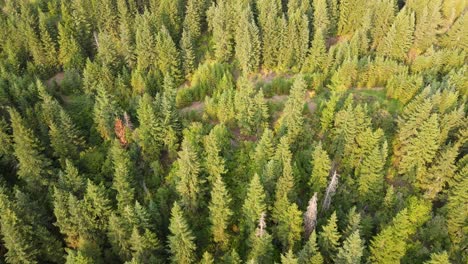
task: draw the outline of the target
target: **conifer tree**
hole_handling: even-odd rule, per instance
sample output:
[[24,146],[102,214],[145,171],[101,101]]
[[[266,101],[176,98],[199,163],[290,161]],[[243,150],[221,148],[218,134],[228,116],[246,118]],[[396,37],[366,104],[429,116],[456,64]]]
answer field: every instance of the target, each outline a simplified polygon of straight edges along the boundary
[[127,206],[132,206],[134,202],[135,196],[134,183],[131,159],[128,153],[123,149],[118,140],[114,140],[113,144],[110,150],[110,155],[114,168],[113,187],[117,192],[116,200],[117,200],[119,209],[122,210]]
[[288,134],[289,138],[293,141],[303,133],[303,129],[304,119],[302,112],[304,107],[305,101],[306,84],[302,76],[298,76],[295,80],[291,89],[289,97],[285,105],[282,117],[278,121],[280,131]]
[[376,263],[390,263],[399,262],[402,257],[404,256],[407,249],[407,242],[411,235],[415,233],[417,229],[429,219],[430,207],[426,201],[411,198],[408,206],[399,212],[393,219],[391,224],[386,227],[376,236],[372,239],[370,250],[371,253],[370,260]]
[[331,128],[335,114],[337,104],[340,97],[337,93],[332,93],[329,100],[325,102],[323,108],[320,119],[321,131],[320,129],[322,135],[325,131],[326,131]]
[[272,236],[266,231],[266,223],[265,214],[266,213],[262,212],[258,221],[258,226],[254,233],[252,232],[249,239],[250,251],[247,260],[258,263],[264,263],[271,262],[273,253]]
[[415,20],[414,13],[405,8],[398,13],[395,19],[393,24],[380,45],[377,50],[380,55],[386,56],[395,59],[399,60],[403,60],[407,57],[407,53],[413,41],[413,35]]
[[357,264],[361,263],[361,259],[363,255],[363,251],[364,247],[359,234],[359,230],[356,230],[344,241],[343,245],[339,250],[336,259],[336,263],[351,264]]
[[298,261],[295,257],[291,249],[286,253],[288,254],[282,254],[281,257],[281,263],[284,264],[297,264],[298,262]]
[[328,220],[327,225],[323,226],[322,230],[319,234],[319,244],[323,254],[327,260],[331,260],[335,258],[334,257],[338,248],[339,243],[340,235],[337,228],[337,218],[335,211]]
[[369,29],[372,41],[371,46],[373,50],[378,49],[382,44],[385,37],[392,25],[395,18],[395,4],[393,0],[378,0],[373,2],[374,13],[373,15],[372,22],[373,26]]
[[[303,72],[314,72],[318,70],[324,70],[324,65],[327,59],[326,48],[324,37],[324,33],[320,27],[315,32],[306,60],[302,69]],[[319,0],[322,1],[324,0]]]
[[265,166],[270,159],[273,158],[274,152],[274,148],[272,140],[273,138],[273,132],[268,128],[266,128],[263,132],[263,133],[256,147],[255,148],[255,154],[253,158],[254,158],[255,166],[257,173],[262,173]]
[[229,9],[230,7],[228,1],[222,0],[212,4],[207,13],[209,27],[212,32],[214,44],[215,52],[215,57],[217,60],[222,62],[229,61],[232,55],[233,49],[234,29],[229,20],[231,18],[229,14]]
[[193,72],[195,68],[195,52],[193,46],[193,38],[192,34],[189,30],[184,28],[182,34],[180,46],[181,48],[181,56],[183,64],[183,68],[185,76],[188,76],[193,73]]
[[276,67],[277,63],[279,47],[280,44],[278,40],[280,37],[279,24],[281,12],[281,5],[280,1],[257,0],[258,20],[261,35],[262,43],[262,49],[263,67],[270,70]]
[[108,93],[104,87],[98,85],[97,90],[97,94],[95,99],[94,112],[94,120],[97,130],[100,134],[103,139],[108,140],[112,138],[114,134],[114,125],[115,119],[119,114],[119,108],[112,95]]
[[314,150],[312,154],[312,173],[309,181],[309,185],[311,186],[313,192],[323,193],[323,190],[326,188],[328,179],[327,179],[331,169],[331,161],[326,151],[322,148],[322,144],[320,141]]
[[449,257],[446,251],[444,251],[440,253],[432,253],[431,255],[431,259],[428,261],[424,262],[424,264],[450,264]]
[[230,196],[222,179],[219,174],[214,180],[211,195],[211,201],[209,206],[210,214],[210,221],[212,225],[211,228],[214,242],[220,244],[222,248],[226,248],[229,243],[229,235],[227,234],[227,230],[231,217],[233,213],[229,208],[231,200]]
[[318,37],[318,33],[321,32],[322,38],[324,34],[324,36],[328,36],[330,22],[328,9],[327,4],[327,0],[313,0],[313,11],[314,9],[313,17],[313,21],[314,39],[314,41],[317,35]]
[[314,264],[323,264],[324,262],[323,257],[320,252],[317,243],[317,236],[315,230],[314,230],[310,236],[300,252],[298,254],[298,263],[301,264],[307,264],[305,263]]
[[161,148],[162,142],[161,133],[162,135],[162,121],[160,117],[157,113],[158,107],[151,97],[147,94],[144,94],[140,100],[137,110],[137,115],[140,125],[135,131],[136,136],[136,140],[139,145],[148,158],[150,155],[154,155],[158,156],[158,154]]
[[386,162],[387,152],[387,145],[386,140],[380,149],[377,145],[368,155],[365,156],[359,169],[358,188],[359,194],[363,200],[368,202],[377,201],[383,190],[384,178],[384,172],[383,170]]
[[140,25],[136,27],[135,36],[135,52],[137,69],[141,71],[145,71],[149,69],[155,65],[157,56],[156,49],[156,42],[155,37],[152,33],[153,29],[151,25],[150,13],[147,11],[142,15],[136,16],[135,21],[135,25]]
[[171,212],[171,219],[169,229],[171,233],[168,238],[169,242],[169,250],[171,254],[171,263],[193,263],[195,260],[195,254],[196,246],[194,242],[194,237],[184,217],[182,210],[176,201],[173,206]]
[[242,208],[243,216],[244,216],[243,221],[247,232],[251,233],[250,232],[254,230],[257,221],[262,213],[266,211],[265,197],[266,198],[263,186],[257,173],[255,173],[249,185],[244,203]]
[[83,194],[85,190],[86,184],[85,178],[79,174],[78,169],[73,165],[72,161],[67,159],[65,162],[65,167],[64,171],[59,173],[59,177],[57,185],[62,190],[75,194]]
[[236,92],[234,100],[235,103],[236,117],[238,124],[242,131],[246,134],[252,134],[259,131],[263,126],[268,117],[268,110],[262,92],[255,93],[253,85],[250,81],[245,78],[243,78],[238,81],[239,90]]
[[200,264],[214,264],[214,259],[212,255],[207,251],[205,251],[201,260],[199,263]]
[[242,12],[237,29],[236,28],[235,41],[236,42],[235,53],[236,57],[244,74],[248,74],[253,72],[257,70],[260,64],[261,48],[260,44],[259,30],[255,23],[252,12],[249,6]]
[[19,178],[27,182],[30,187],[36,188],[37,184],[42,185],[46,185],[49,180],[49,170],[50,162],[42,153],[43,149],[38,140],[34,135],[32,130],[26,126],[24,120],[17,111],[11,108],[9,112],[11,120],[11,125],[13,133],[14,151],[14,155],[18,161],[18,169],[17,173]]
[[362,25],[364,21],[368,9],[367,6],[368,2],[361,0],[344,0],[339,2],[339,10],[338,31],[338,35],[343,36],[343,35],[352,34],[356,32]]
[[186,208],[194,212],[198,206],[198,198],[201,196],[200,191],[202,181],[199,177],[200,170],[200,166],[198,158],[195,147],[186,139],[182,142],[182,150],[178,152],[179,157],[178,162],[179,167],[176,174],[177,178],[176,189],[181,199],[181,204]]
[[181,70],[179,52],[168,30],[163,26],[156,37],[156,43],[155,47],[157,55],[157,65],[158,69],[162,72],[163,76],[170,75],[177,83],[181,77]]

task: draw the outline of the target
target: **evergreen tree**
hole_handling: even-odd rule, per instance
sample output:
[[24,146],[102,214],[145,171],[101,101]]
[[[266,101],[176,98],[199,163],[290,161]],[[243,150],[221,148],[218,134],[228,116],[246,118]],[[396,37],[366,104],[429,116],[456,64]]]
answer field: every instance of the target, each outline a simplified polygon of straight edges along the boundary
[[118,140],[114,140],[113,144],[110,150],[110,155],[114,168],[113,187],[117,192],[116,200],[117,200],[119,209],[122,210],[127,206],[133,205],[135,197],[134,183],[131,159],[128,153],[123,149]]
[[372,19],[372,27],[369,29],[372,41],[371,45],[372,49],[378,49],[382,44],[385,37],[392,25],[395,18],[395,4],[393,0],[378,0],[373,2],[373,9],[375,10]]
[[254,159],[255,167],[257,173],[262,173],[264,168],[268,161],[272,158],[273,158],[274,150],[273,141],[272,143],[273,136],[273,132],[268,128],[266,128],[263,132],[263,133],[255,148],[255,154],[253,158]]
[[361,0],[344,0],[339,2],[339,10],[338,31],[338,35],[343,36],[343,35],[352,34],[356,32],[362,25],[366,16],[368,2]]
[[[319,36],[319,32],[321,32],[320,36],[328,36],[329,29],[330,23],[329,14],[327,4],[327,0],[313,0],[313,11],[314,9],[313,18],[313,19],[314,41],[317,36]],[[314,46],[314,44],[311,45]]]
[[386,162],[387,152],[387,145],[386,140],[380,149],[377,145],[369,154],[370,155],[365,156],[359,169],[358,188],[359,194],[361,197],[361,199],[368,202],[377,201],[383,190],[384,179],[383,170]]
[[243,222],[245,226],[247,232],[250,232],[254,230],[257,221],[262,213],[266,211],[265,196],[265,192],[259,177],[258,174],[255,173],[249,185],[244,203],[242,208],[244,219],[243,217]]
[[163,26],[156,37],[156,43],[155,47],[157,56],[157,65],[158,69],[162,72],[163,76],[170,75],[177,83],[181,77],[181,70],[179,52],[168,30]]
[[380,55],[386,56],[395,59],[399,60],[403,60],[407,57],[407,53],[413,41],[413,35],[415,20],[414,13],[413,13],[407,9],[402,9],[398,14],[395,19],[393,24],[380,45],[377,50]]
[[257,70],[259,66],[260,62],[260,55],[261,57],[259,30],[255,23],[251,9],[248,7],[242,12],[237,29],[236,28],[235,40],[236,44],[235,53],[237,59],[244,74],[248,74],[253,72]]
[[171,233],[168,238],[169,242],[169,250],[171,254],[171,263],[193,263],[195,260],[195,254],[196,246],[194,242],[194,238],[190,229],[183,215],[182,209],[180,207],[176,202],[172,208],[171,213],[171,219],[169,229]]
[[[325,41],[324,38],[324,33],[320,27],[315,32],[306,60],[302,69],[303,72],[314,72],[318,70],[324,70],[325,63],[327,58]],[[319,1],[325,1],[321,0]]]
[[[195,69],[195,63],[196,65],[195,56],[195,52],[193,46],[193,38],[192,34],[188,29],[184,29],[182,34],[180,46],[181,48],[181,54],[183,65],[184,72],[185,76],[190,76],[188,75],[192,74]],[[194,2],[193,0],[191,1]]]
[[315,230],[314,230],[310,236],[302,249],[298,254],[298,263],[303,264],[309,263],[310,264],[323,264],[324,262],[323,258],[320,252],[319,251],[317,243],[317,236]]
[[214,264],[214,259],[212,255],[207,251],[205,251],[201,260],[199,263],[200,264]]
[[370,250],[371,253],[370,260],[376,263],[390,263],[399,262],[404,255],[408,247],[407,244],[409,237],[414,234],[418,228],[428,220],[429,216],[430,207],[426,202],[412,198],[409,205],[395,216],[391,224],[386,227],[376,236],[372,239]]
[[284,264],[297,264],[298,262],[298,261],[295,257],[292,251],[293,250],[289,250],[287,254],[285,255],[281,255],[281,263]]
[[209,27],[212,32],[215,52],[215,58],[219,61],[223,62],[227,61],[231,58],[233,50],[234,29],[229,19],[231,18],[229,14],[229,1],[223,0],[212,4],[207,13]]
[[342,247],[339,250],[336,259],[336,263],[354,264],[358,264],[361,263],[361,259],[363,255],[363,248],[364,250],[363,244],[359,235],[359,230],[357,230],[349,236],[344,242]]
[[322,135],[325,131],[326,131],[331,128],[335,114],[337,104],[340,97],[337,93],[332,93],[330,99],[324,103],[324,104],[320,119],[321,131],[320,129]]
[[271,70],[277,66],[278,60],[278,53],[280,46],[278,39],[281,37],[279,27],[280,15],[282,14],[281,9],[281,1],[257,0],[258,20],[261,35],[262,43],[262,47],[263,67]]
[[248,255],[248,260],[253,262],[260,263],[267,263],[272,261],[273,253],[272,236],[266,231],[266,223],[265,214],[266,213],[262,212],[258,221],[258,226],[254,233],[252,232],[249,239],[250,251]]
[[268,111],[267,106],[264,99],[262,91],[255,93],[255,91],[252,83],[246,79],[243,78],[238,81],[239,90],[236,92],[234,100],[235,103],[236,117],[238,124],[242,131],[246,134],[252,134],[259,131],[263,127],[268,117]]
[[146,11],[143,15],[136,16],[135,21],[135,25],[140,25],[136,27],[135,36],[135,50],[137,69],[141,71],[145,71],[153,67],[154,67],[157,56],[156,49],[156,42],[155,37],[152,33],[153,29],[151,26],[151,22],[150,13]]
[[431,254],[431,258],[429,261],[423,262],[426,264],[450,264],[449,257],[446,251],[443,252],[439,253],[433,253]]
[[14,151],[14,155],[18,161],[18,169],[17,173],[19,178],[27,182],[29,186],[36,188],[39,184],[39,186],[48,184],[49,180],[49,170],[50,162],[42,153],[43,149],[38,140],[34,135],[32,130],[26,126],[24,120],[17,111],[13,109],[9,109],[9,112],[11,120],[11,125],[13,133]]
[[292,87],[282,115],[278,122],[280,131],[288,134],[289,138],[294,141],[297,138],[303,133],[304,118],[302,114],[305,102],[304,98],[306,90],[306,84],[302,76],[299,76],[294,82]]
[[137,110],[137,116],[140,126],[135,130],[136,140],[139,146],[142,148],[143,152],[148,159],[151,155],[155,155],[157,157],[162,146],[162,140],[161,136],[162,132],[162,121],[160,117],[157,113],[158,107],[151,97],[147,94],[144,94],[140,100]]
[[335,211],[328,220],[327,225],[323,226],[322,230],[319,234],[319,241],[320,247],[324,256],[325,256],[327,260],[331,260],[335,258],[334,257],[338,248],[339,243],[340,235],[337,228],[337,218]]
[[322,144],[320,141],[314,150],[312,154],[312,173],[309,181],[309,185],[311,186],[313,192],[323,193],[323,190],[326,188],[328,179],[327,179],[331,169],[331,161],[326,151],[322,148]]
[[94,120],[97,130],[101,136],[105,140],[109,140],[113,137],[114,133],[114,125],[115,119],[119,114],[119,108],[114,100],[112,95],[108,93],[104,87],[98,85],[97,90],[97,95],[95,99],[94,112]]
[[222,179],[219,174],[214,180],[211,195],[211,201],[209,206],[211,227],[214,242],[220,244],[222,248],[226,248],[229,243],[229,237],[226,231],[230,221],[230,218],[233,214],[229,207],[231,200],[230,196]]
[[200,170],[200,166],[195,148],[186,138],[182,143],[182,150],[178,152],[179,158],[177,162],[179,166],[175,176],[177,176],[176,189],[181,199],[181,204],[185,207],[189,209],[193,212],[198,206],[198,199],[201,195],[200,190],[202,181],[199,177]]

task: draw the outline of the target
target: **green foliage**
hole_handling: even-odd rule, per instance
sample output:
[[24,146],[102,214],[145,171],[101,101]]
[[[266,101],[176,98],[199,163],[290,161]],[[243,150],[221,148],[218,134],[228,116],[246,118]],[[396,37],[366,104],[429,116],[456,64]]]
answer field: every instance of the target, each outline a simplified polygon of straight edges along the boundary
[[180,207],[176,202],[171,211],[171,219],[169,229],[171,233],[168,239],[169,241],[169,247],[171,255],[171,259],[172,263],[193,263],[195,259],[194,251],[196,250],[196,246],[194,242],[193,243],[194,238],[190,229],[187,223],[184,218],[184,216]]

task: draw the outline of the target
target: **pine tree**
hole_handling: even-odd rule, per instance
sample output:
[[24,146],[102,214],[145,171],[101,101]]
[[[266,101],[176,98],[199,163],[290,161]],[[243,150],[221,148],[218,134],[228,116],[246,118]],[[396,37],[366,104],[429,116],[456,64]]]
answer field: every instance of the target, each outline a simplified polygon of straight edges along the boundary
[[324,38],[324,33],[320,27],[315,32],[306,60],[302,69],[303,72],[314,72],[318,70],[325,70],[324,68],[327,57],[326,50],[326,46]]
[[382,44],[385,37],[392,25],[395,18],[395,4],[393,0],[378,0],[373,2],[373,15],[372,22],[373,26],[370,29],[370,33],[372,41],[371,46],[373,50],[378,49]]
[[266,221],[265,217],[266,217],[264,212],[262,212],[258,221],[258,226],[254,233],[252,232],[248,241],[249,241],[250,251],[247,258],[250,261],[257,263],[268,263],[272,261],[273,253],[274,249],[272,243],[272,239],[271,235],[267,232],[266,227]]
[[323,257],[319,251],[317,243],[317,236],[315,230],[314,230],[308,239],[306,243],[302,249],[298,254],[298,263],[303,264],[323,264],[324,262]]
[[194,242],[194,237],[185,219],[181,208],[176,202],[173,206],[171,212],[171,217],[169,229],[171,233],[168,238],[169,242],[169,247],[171,255],[171,263],[193,263],[195,260],[195,254],[196,246]]
[[314,150],[312,154],[312,173],[310,178],[309,183],[313,192],[323,193],[323,190],[326,188],[328,179],[327,179],[331,169],[331,161],[326,151],[322,148],[322,144],[320,141]]
[[113,187],[117,192],[116,200],[117,200],[119,209],[122,210],[127,206],[130,206],[134,204],[135,195],[133,173],[131,160],[129,154],[123,149],[118,140],[114,140],[113,144],[110,150],[110,155],[114,168]]
[[25,122],[18,112],[10,107],[9,112],[11,120],[11,125],[13,133],[14,151],[14,155],[18,161],[18,169],[17,173],[19,178],[27,182],[29,186],[36,188],[39,184],[39,186],[48,184],[50,162],[42,153],[43,149],[38,140],[34,135],[32,130],[25,125]]
[[281,255],[281,263],[284,264],[297,264],[298,262],[298,261],[295,257],[292,251],[293,250],[289,250],[287,254],[285,255]]
[[377,50],[380,55],[386,56],[394,59],[401,60],[405,59],[413,41],[413,33],[415,21],[414,15],[415,14],[406,9],[402,9],[398,14],[395,19],[393,24],[380,45]]
[[137,69],[141,71],[145,71],[155,66],[157,56],[156,49],[156,42],[155,37],[152,33],[153,29],[151,26],[151,14],[147,11],[142,15],[136,16],[135,21],[135,25],[140,25],[136,27],[135,36],[135,50]]
[[440,253],[432,253],[431,255],[431,259],[428,261],[424,262],[424,264],[450,264],[449,257],[446,251],[444,251]]
[[218,61],[223,62],[229,61],[232,55],[233,49],[234,29],[232,26],[230,21],[229,10],[230,7],[227,0],[222,0],[212,4],[207,13],[209,28],[212,32],[215,52],[215,57]]
[[359,194],[362,200],[372,203],[374,201],[378,201],[379,196],[380,197],[383,190],[384,180],[384,167],[386,162],[387,152],[387,145],[386,140],[380,149],[377,145],[368,155],[365,156],[359,169],[358,188]]
[[[322,37],[324,36],[328,36],[330,22],[328,9],[327,4],[327,0],[313,0],[313,11],[314,9],[313,17],[313,21],[314,39],[315,41],[316,36],[319,36],[319,31]],[[312,46],[314,45],[313,43]]]
[[226,231],[230,221],[230,218],[233,214],[229,207],[231,200],[230,196],[222,179],[219,174],[214,180],[211,195],[211,201],[209,206],[210,214],[210,221],[212,225],[211,228],[214,242],[220,244],[222,248],[226,248],[229,243],[229,236]]
[[205,251],[201,260],[199,263],[200,264],[214,264],[214,259],[212,255],[207,251]]
[[105,140],[109,140],[113,137],[114,133],[114,125],[115,119],[119,114],[120,111],[118,106],[112,95],[108,93],[104,87],[98,85],[97,90],[97,95],[95,99],[94,112],[94,120],[97,130],[101,136]]
[[181,54],[183,65],[184,72],[185,76],[188,76],[192,74],[195,69],[196,64],[195,57],[195,52],[193,46],[193,38],[192,34],[189,30],[184,28],[181,39],[180,48],[181,46]]
[[236,57],[244,74],[248,74],[256,71],[259,67],[261,54],[260,55],[261,50],[259,32],[259,30],[255,23],[251,9],[248,7],[242,12],[237,29],[236,28],[235,41],[236,42],[235,53]]
[[327,260],[331,260],[335,258],[334,257],[338,248],[339,243],[340,235],[337,228],[337,218],[335,211],[328,220],[327,225],[323,226],[322,230],[319,234],[319,244],[323,254]]
[[181,204],[193,212],[198,206],[198,199],[201,195],[200,192],[201,184],[201,180],[199,177],[200,170],[200,166],[197,155],[195,147],[188,141],[185,138],[182,144],[182,150],[178,152],[179,158],[177,162],[179,167],[176,173],[177,179],[176,185],[176,189],[181,199]]
[[329,100],[325,102],[323,108],[320,119],[321,130],[321,134],[322,134],[331,128],[334,118],[337,104],[340,97],[337,93],[332,93]]
[[299,137],[303,132],[304,118],[302,114],[305,102],[306,84],[304,79],[301,75],[295,80],[291,89],[289,97],[287,101],[282,115],[278,121],[280,131],[287,134],[289,138],[293,141]]
[[279,46],[280,44],[278,40],[280,37],[279,24],[281,12],[281,5],[280,1],[261,0],[257,0],[258,20],[262,41],[262,47],[263,67],[271,70],[277,65]]
[[162,72],[163,76],[170,75],[177,83],[181,77],[181,69],[179,52],[168,30],[163,26],[156,37],[156,43],[155,47],[157,55],[157,65],[158,69]]
[[157,113],[158,107],[151,97],[147,94],[144,94],[140,100],[137,110],[137,117],[140,125],[135,131],[136,136],[136,140],[139,145],[148,158],[152,155],[156,155],[157,158],[159,153],[162,146],[162,140],[161,136],[162,132],[162,121],[160,117]]
[[242,208],[243,216],[243,222],[246,228],[246,232],[250,233],[255,228],[256,222],[259,218],[262,213],[266,211],[265,197],[265,192],[261,182],[260,181],[260,177],[255,173],[249,185],[244,203]]
[[342,247],[339,249],[336,260],[336,263],[351,264],[357,264],[361,263],[361,259],[363,255],[363,248],[364,250],[363,244],[359,235],[359,230],[357,230],[349,236],[344,242]]
[[427,202],[420,200],[411,198],[408,206],[399,212],[393,219],[391,224],[386,227],[377,235],[372,239],[370,250],[371,253],[370,260],[375,263],[392,263],[399,262],[404,255],[408,247],[407,244],[409,237],[414,234],[418,228],[426,222],[429,218],[430,206]]

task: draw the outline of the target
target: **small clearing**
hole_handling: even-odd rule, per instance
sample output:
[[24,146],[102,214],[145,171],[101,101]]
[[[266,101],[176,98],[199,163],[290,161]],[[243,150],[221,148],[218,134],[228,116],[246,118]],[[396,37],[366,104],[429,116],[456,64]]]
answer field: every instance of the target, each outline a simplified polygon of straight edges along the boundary
[[199,101],[195,101],[189,106],[185,107],[179,110],[183,113],[194,112],[202,112],[204,108],[204,102]]
[[60,72],[58,73],[46,81],[46,83],[48,86],[52,86],[54,82],[58,85],[60,86],[65,76],[64,72]]

